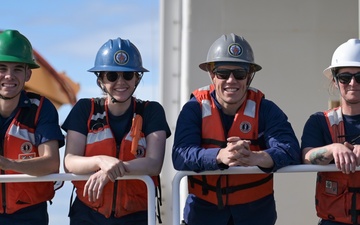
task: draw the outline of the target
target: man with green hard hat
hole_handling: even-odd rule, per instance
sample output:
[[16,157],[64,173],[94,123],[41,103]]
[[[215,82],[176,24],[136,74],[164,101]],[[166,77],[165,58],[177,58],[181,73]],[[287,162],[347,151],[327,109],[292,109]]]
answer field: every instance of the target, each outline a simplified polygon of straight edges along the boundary
[[[16,30],[5,30],[0,35],[0,170],[1,174],[26,174],[36,176],[41,176],[53,173],[58,173],[60,164],[59,153],[59,148],[64,145],[64,137],[59,126],[59,120],[57,111],[54,105],[46,98],[34,93],[26,92],[24,89],[25,82],[29,81],[32,73],[31,69],[35,69],[40,67],[35,61],[31,44],[27,38]],[[0,224],[4,224],[21,225],[25,224],[34,225],[47,225],[49,222],[47,210],[47,202],[53,198],[55,192],[53,182],[23,182],[17,183],[14,182],[10,183],[0,183]]]

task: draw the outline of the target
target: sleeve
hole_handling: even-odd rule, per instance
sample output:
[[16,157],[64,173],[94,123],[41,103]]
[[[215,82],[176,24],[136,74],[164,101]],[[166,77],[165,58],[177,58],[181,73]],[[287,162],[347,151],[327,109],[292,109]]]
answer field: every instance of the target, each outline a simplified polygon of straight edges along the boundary
[[46,98],[44,98],[44,99],[35,131],[35,141],[36,145],[39,145],[45,142],[53,140],[58,140],[59,142],[59,148],[63,146],[64,146],[64,136],[61,131],[59,124],[59,116],[57,110],[53,104]]
[[325,115],[321,112],[317,112],[309,117],[309,118],[305,124],[302,135],[301,140],[301,149],[303,149],[309,147],[319,147],[327,145],[332,143],[331,135],[327,125]]
[[193,98],[185,104],[182,109],[178,117],[176,127],[172,152],[172,159],[175,170],[185,170],[199,172],[207,170],[216,170],[220,168],[216,161],[216,157],[220,148],[212,148],[206,149],[201,147],[202,124],[201,111],[200,104]]
[[88,132],[87,124],[91,109],[91,100],[89,99],[80,99],[74,106],[69,113],[61,127],[66,133],[69,129],[84,134],[86,137]]
[[148,103],[144,109],[144,118],[143,131],[145,135],[146,136],[151,133],[158,131],[163,130],[166,132],[166,136],[167,138],[171,136],[171,132],[167,122],[165,112],[162,106],[162,105],[157,102],[152,101]]
[[262,134],[265,141],[266,147],[265,151],[270,155],[274,162],[274,167],[270,169],[260,168],[266,172],[274,172],[283,167],[290,165],[295,165],[301,163],[301,153],[299,143],[294,131],[286,115],[276,104],[269,100],[263,99],[260,106],[259,127],[260,125],[259,133]]

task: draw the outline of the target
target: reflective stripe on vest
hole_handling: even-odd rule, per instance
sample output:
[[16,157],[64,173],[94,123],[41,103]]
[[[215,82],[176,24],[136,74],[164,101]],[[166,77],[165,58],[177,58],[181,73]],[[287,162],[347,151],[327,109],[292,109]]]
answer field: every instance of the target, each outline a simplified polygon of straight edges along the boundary
[[[99,199],[94,202],[88,202],[88,196],[83,196],[85,181],[72,181],[76,188],[77,197],[87,206],[109,218],[112,214],[116,217],[120,217],[140,211],[147,210],[147,188],[145,182],[138,180],[118,180],[114,182],[107,182]],[[108,110],[107,101],[98,98],[91,100],[92,108],[88,121],[88,129],[87,142],[85,152],[85,156],[100,155],[107,155],[115,157],[123,161],[127,161],[135,159],[135,157],[144,157],[146,153],[146,140],[143,133],[141,131],[141,137],[138,142],[138,155],[131,154],[130,150],[133,138],[131,136],[129,131],[122,140],[120,145],[120,149],[117,150],[115,139],[109,125],[108,116]],[[134,102],[134,107],[140,103]]]
[[[3,151],[3,156],[12,159],[28,159],[38,157],[38,148],[35,144],[35,136],[34,134],[38,118],[41,110],[42,104],[44,98],[37,94],[27,92],[26,93],[32,104],[28,107],[24,107],[20,108],[9,126],[4,138]],[[55,194],[53,182],[21,182],[19,183],[1,183],[0,194],[0,202],[2,203],[0,207],[0,213],[6,213],[11,214],[23,208],[51,200]],[[10,170],[1,171],[2,174],[18,174],[20,173]]]
[[345,137],[343,135],[345,134],[343,122],[342,112],[340,107],[334,109],[325,111],[324,114],[327,119],[327,121],[326,119],[329,128],[332,139],[334,143],[342,143],[345,141]]
[[[226,205],[233,205],[251,202],[273,193],[273,183],[272,174],[241,174],[235,175],[188,176],[188,184],[189,192],[204,200],[217,205],[221,208]],[[198,89],[192,93],[201,105],[203,119],[202,122],[202,147],[207,148],[212,148],[221,147],[226,144],[226,139],[219,112],[214,103],[210,94],[214,89],[213,85]],[[243,104],[235,116],[233,124],[229,131],[228,136],[237,136],[243,139],[254,141],[250,146],[251,150],[256,151],[260,150],[259,146],[254,144],[258,138],[258,114],[260,102],[264,95],[259,91],[252,88],[248,90],[246,104]]]

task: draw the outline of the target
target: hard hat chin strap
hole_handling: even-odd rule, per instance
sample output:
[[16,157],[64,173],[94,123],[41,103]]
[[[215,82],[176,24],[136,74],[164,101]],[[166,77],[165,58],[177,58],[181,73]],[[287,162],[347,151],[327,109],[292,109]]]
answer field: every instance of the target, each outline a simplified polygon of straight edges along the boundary
[[247,90],[250,85],[255,75],[255,72],[252,72],[248,81],[247,82]]
[[253,73],[251,74],[249,79],[246,84],[246,90],[241,98],[241,101],[247,94],[247,92],[253,79],[255,75],[255,72],[251,72]]

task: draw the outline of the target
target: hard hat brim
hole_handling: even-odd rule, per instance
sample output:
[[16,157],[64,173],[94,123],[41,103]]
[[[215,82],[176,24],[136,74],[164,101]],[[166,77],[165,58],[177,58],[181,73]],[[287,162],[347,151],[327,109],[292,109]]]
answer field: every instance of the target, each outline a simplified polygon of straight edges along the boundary
[[32,61],[24,61],[24,59],[13,56],[4,55],[0,55],[0,62],[18,63],[20,63],[27,64],[31,70],[32,69],[40,68],[40,66],[34,62]]
[[[250,63],[247,61],[237,60],[239,59],[233,60],[230,59],[226,61],[211,61],[215,63],[217,62],[221,62],[226,63],[226,62],[233,63],[246,63],[254,66],[255,68],[255,72],[256,72],[262,69],[263,68],[259,65],[254,63]],[[199,68],[207,72],[208,72],[207,65],[208,64],[212,62],[204,62],[200,64],[199,63]]]
[[121,72],[119,71],[126,72],[148,72],[150,71],[142,67],[135,68],[131,67],[127,67],[121,66],[123,67],[115,66],[96,66],[88,70],[88,72],[95,72],[110,71],[114,71]]
[[326,68],[323,72],[324,75],[329,79],[333,79],[332,69],[334,68],[347,67],[360,67],[360,62],[352,61],[350,62],[345,62],[337,64],[335,65],[337,66],[330,66]]

